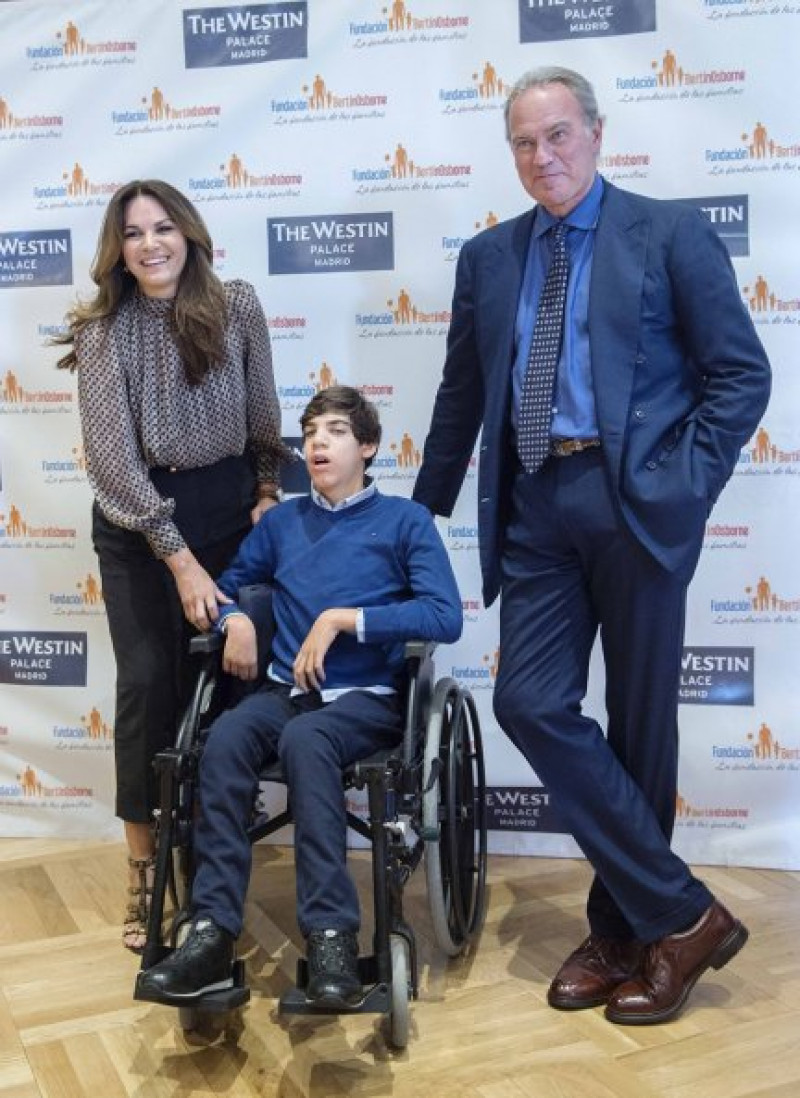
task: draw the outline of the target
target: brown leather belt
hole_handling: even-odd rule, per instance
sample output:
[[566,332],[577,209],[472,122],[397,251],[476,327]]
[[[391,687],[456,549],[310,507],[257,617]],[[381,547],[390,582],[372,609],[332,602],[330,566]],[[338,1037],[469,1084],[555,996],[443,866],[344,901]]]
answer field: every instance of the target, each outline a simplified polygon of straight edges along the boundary
[[600,447],[601,445],[601,439],[596,438],[552,438],[550,444],[550,455],[558,457],[566,457],[585,450]]

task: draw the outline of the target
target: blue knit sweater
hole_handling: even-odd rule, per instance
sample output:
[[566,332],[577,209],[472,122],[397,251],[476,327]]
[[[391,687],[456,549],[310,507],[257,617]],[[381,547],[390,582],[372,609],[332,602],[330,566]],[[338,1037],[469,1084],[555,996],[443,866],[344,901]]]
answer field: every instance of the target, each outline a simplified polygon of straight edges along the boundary
[[[293,660],[320,612],[333,607],[362,608],[364,616],[364,644],[351,634],[339,634],[325,657],[325,690],[374,686],[396,686],[396,673],[402,669],[404,641],[411,639],[450,643],[460,638],[463,607],[446,551],[427,508],[407,499],[376,493],[342,510],[325,510],[308,497],[295,498],[267,511],[242,544],[234,560],[216,583],[233,600],[242,586],[266,582],[273,586],[273,611],[276,629],[273,644],[273,669],[282,680],[293,681]],[[227,605],[220,608],[220,621],[239,607]]]

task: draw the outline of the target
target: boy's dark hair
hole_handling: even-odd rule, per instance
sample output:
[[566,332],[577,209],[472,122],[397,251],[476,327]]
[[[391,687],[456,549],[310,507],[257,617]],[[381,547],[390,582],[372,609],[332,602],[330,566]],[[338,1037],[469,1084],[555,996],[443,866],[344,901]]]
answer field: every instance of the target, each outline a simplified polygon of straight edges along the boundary
[[[365,399],[358,390],[350,386],[336,385],[322,390],[314,396],[304,409],[300,419],[301,428],[305,431],[306,427],[311,420],[322,415],[337,413],[347,417],[355,437],[359,444],[379,446],[382,430],[378,412],[374,404]],[[365,468],[371,464],[372,457],[365,460]]]

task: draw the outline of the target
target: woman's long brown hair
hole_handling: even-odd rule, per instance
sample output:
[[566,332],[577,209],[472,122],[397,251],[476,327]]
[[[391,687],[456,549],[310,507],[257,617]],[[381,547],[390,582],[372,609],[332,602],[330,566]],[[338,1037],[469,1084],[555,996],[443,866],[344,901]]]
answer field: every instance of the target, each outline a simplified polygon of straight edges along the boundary
[[75,336],[90,322],[113,317],[136,290],[136,280],[125,270],[122,252],[127,206],[137,196],[146,196],[157,200],[187,240],[187,257],[179,282],[171,318],[174,337],[185,368],[187,378],[192,384],[201,382],[209,369],[222,363],[227,315],[224,287],[213,270],[213,252],[211,239],[204,222],[191,202],[173,186],[161,180],[135,180],[120,188],[113,196],[106,210],[90,275],[99,289],[92,300],[75,306],[67,316],[68,332],[52,342],[70,345],[71,349],[58,362],[58,367],[74,370],[78,365],[74,347]]

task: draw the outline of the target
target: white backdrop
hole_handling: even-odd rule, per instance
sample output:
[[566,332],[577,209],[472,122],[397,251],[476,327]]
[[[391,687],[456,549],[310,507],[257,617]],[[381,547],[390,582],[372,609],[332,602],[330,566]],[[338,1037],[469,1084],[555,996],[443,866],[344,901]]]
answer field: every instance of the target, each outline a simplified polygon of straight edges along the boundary
[[[270,317],[285,435],[296,436],[298,412],[317,388],[336,380],[360,386],[381,408],[386,435],[375,469],[385,490],[410,495],[443,359],[456,255],[463,241],[494,220],[518,214],[526,205],[503,136],[502,107],[506,87],[525,69],[542,63],[573,66],[592,79],[607,120],[602,169],[611,181],[654,196],[687,199],[704,208],[730,246],[743,294],[775,367],[774,400],[709,523],[704,553],[691,591],[686,644],[677,848],[695,862],[800,868],[800,726],[792,694],[798,671],[800,457],[798,357],[800,286],[796,257],[800,139],[797,43],[800,4],[760,0],[619,0],[601,5],[560,0],[326,0],[191,9],[176,0],[19,0],[0,5],[0,667],[0,828],[5,835],[118,836],[112,808],[113,666],[97,569],[89,538],[90,495],[83,465],[74,378],[54,369],[57,351],[46,345],[76,295],[89,293],[88,273],[103,209],[115,187],[134,177],[165,177],[197,201],[212,231],[219,274],[253,281]],[[497,656],[497,613],[480,608],[473,469],[451,520],[440,522],[461,585],[466,621],[462,642],[439,653],[437,670],[470,684],[479,702],[488,750],[492,850],[576,854],[559,828],[556,805],[494,725],[490,701]],[[589,706],[601,715],[602,681],[593,676]]]

